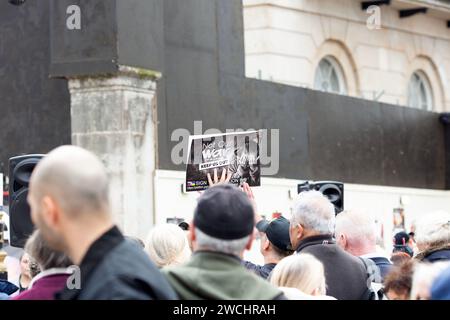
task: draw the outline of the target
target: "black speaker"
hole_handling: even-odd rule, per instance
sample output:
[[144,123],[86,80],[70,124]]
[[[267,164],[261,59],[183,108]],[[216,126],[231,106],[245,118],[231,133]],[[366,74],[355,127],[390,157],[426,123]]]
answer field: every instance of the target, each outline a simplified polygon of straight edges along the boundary
[[340,182],[332,181],[307,181],[298,185],[298,193],[311,190],[316,190],[320,192],[329,199],[332,204],[334,205],[336,214],[342,212],[344,208],[344,184]]
[[11,158],[9,161],[9,202],[10,230],[10,246],[23,248],[26,241],[33,231],[34,227],[32,221],[31,221],[30,208],[27,202],[28,188],[31,175],[38,162],[42,159],[43,155],[25,155]]

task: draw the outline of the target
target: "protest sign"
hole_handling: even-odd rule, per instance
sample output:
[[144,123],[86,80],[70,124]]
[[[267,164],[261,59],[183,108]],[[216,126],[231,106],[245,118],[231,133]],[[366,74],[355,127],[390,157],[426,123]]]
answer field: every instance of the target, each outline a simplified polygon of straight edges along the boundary
[[189,141],[189,147],[186,174],[186,191],[200,191],[209,188],[208,173],[213,177],[214,169],[218,171],[219,177],[225,169],[231,176],[230,183],[240,186],[245,182],[252,186],[260,186],[260,156],[259,152],[260,138],[260,132],[256,131],[249,131],[245,132],[241,132],[222,134],[194,136],[190,136]]

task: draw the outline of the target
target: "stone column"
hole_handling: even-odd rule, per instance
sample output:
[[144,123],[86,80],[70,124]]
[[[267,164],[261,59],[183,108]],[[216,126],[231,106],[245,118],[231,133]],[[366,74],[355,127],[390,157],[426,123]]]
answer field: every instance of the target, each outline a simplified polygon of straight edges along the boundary
[[112,213],[115,219],[125,234],[144,238],[154,222],[154,176],[156,165],[156,150],[157,136],[155,111],[156,107],[156,80],[160,77],[159,73],[153,71],[121,66],[116,74],[107,76],[89,77],[79,77],[69,79],[69,88],[71,96],[71,110],[72,144],[83,147],[97,154],[106,166],[110,175]]

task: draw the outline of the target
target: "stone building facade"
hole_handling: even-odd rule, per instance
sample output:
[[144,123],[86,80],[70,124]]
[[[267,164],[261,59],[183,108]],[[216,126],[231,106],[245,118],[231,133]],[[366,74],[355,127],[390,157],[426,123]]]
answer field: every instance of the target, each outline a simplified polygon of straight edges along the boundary
[[[450,29],[448,25],[450,18],[450,1],[405,1],[393,0],[387,5],[373,6],[363,10],[362,1],[350,0],[244,0],[244,16],[246,59],[246,76],[297,86],[317,89],[399,105],[405,105],[436,112],[450,111]],[[427,10],[407,17],[399,17],[404,10],[423,8]]]

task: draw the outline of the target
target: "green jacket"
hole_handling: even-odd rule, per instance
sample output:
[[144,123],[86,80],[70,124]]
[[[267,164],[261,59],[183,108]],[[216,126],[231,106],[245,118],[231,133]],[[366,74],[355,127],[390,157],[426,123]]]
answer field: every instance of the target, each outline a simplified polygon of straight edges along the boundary
[[216,300],[264,300],[283,299],[282,292],[263,279],[246,270],[237,257],[219,253],[202,251],[194,253],[189,262],[183,266],[179,266],[164,268],[163,271],[172,286],[182,300],[195,300],[199,299]]

